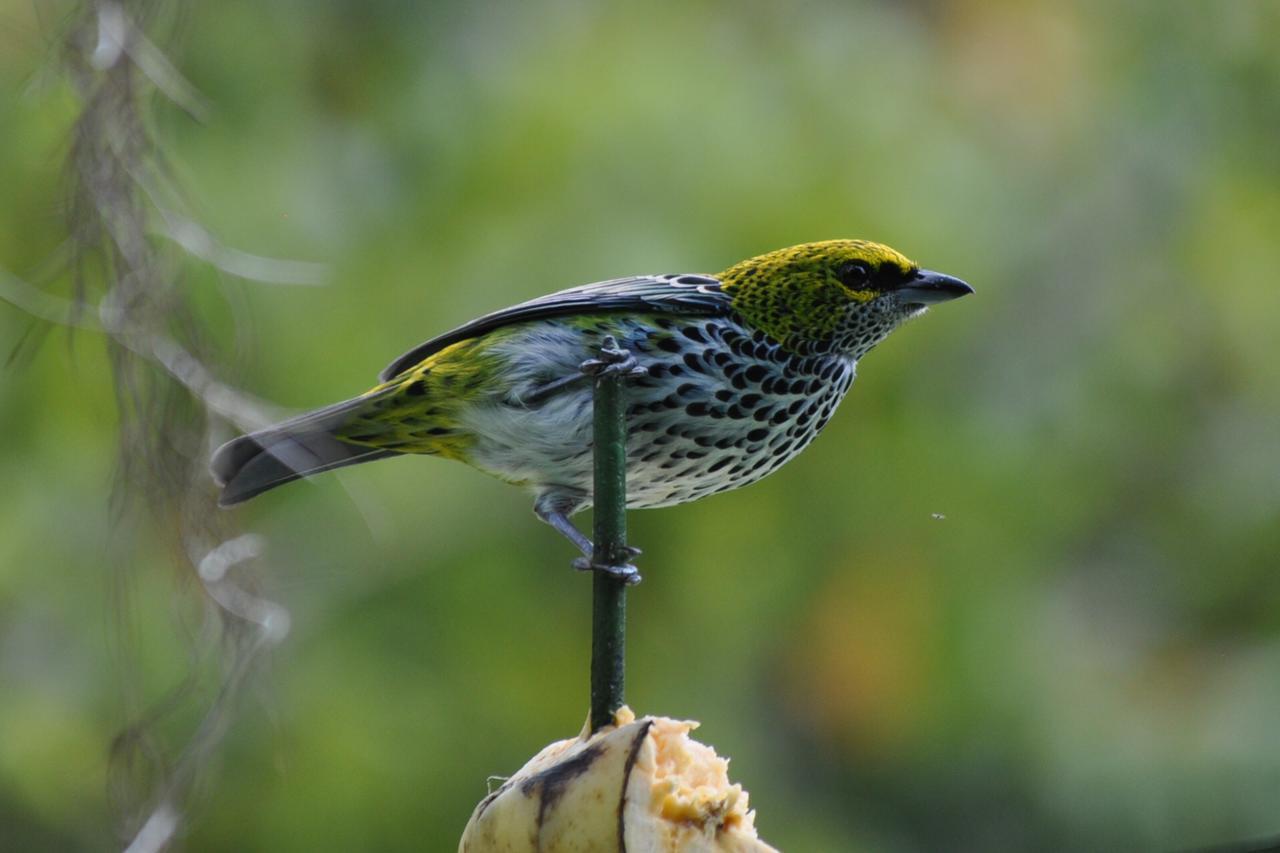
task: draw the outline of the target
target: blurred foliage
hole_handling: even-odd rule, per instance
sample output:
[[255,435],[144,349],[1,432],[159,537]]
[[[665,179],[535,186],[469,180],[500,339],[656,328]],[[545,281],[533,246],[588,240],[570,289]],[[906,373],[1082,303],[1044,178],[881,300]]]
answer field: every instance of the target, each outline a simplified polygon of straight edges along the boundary
[[[512,4],[232,0],[193,6],[171,57],[214,107],[204,126],[161,104],[156,128],[202,221],[234,247],[328,263],[332,281],[320,288],[244,283],[192,262],[187,286],[221,339],[223,376],[286,407],[313,407],[361,391],[398,352],[479,313],[564,286],[636,272],[716,271],[743,257],[796,242],[842,236],[872,237],[975,284],[978,294],[912,324],[867,358],[843,410],[806,454],[760,485],[685,507],[631,515],[646,582],[631,593],[629,697],[636,710],[696,718],[752,795],[763,836],[784,850],[1173,849],[1280,832],[1280,573],[1280,287],[1280,7],[1273,3],[911,2]],[[526,495],[450,462],[416,459],[373,465],[276,492],[237,512],[270,543],[259,582],[293,613],[293,630],[242,705],[183,844],[189,850],[450,849],[491,774],[509,773],[546,742],[575,733],[586,715],[590,582],[567,569],[571,549],[533,518]],[[157,699],[184,674],[189,646],[173,617],[195,589],[171,583],[172,558],[144,523],[122,530],[108,513],[117,421],[109,373],[94,333],[56,334],[0,372],[0,825],[5,849],[103,849],[111,827],[103,781],[108,741],[123,723],[108,564],[120,550],[141,561],[128,614],[146,692]],[[61,166],[77,101],[50,62],[58,19],[32,0],[0,0],[0,265],[31,277],[64,239]],[[23,313],[0,305],[0,356],[31,332]]]

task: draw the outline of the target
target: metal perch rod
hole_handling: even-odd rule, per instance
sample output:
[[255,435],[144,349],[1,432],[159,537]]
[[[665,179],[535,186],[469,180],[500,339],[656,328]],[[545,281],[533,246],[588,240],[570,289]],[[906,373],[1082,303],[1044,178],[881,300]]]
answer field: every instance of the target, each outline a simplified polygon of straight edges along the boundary
[[[608,336],[603,343],[600,359],[584,364],[584,370],[593,375],[594,511],[592,563],[597,567],[622,567],[635,552],[626,545],[626,466],[625,379],[646,372]],[[639,575],[607,571],[593,571],[593,599],[590,725],[592,732],[613,723],[614,713],[624,703],[626,587],[639,581]]]

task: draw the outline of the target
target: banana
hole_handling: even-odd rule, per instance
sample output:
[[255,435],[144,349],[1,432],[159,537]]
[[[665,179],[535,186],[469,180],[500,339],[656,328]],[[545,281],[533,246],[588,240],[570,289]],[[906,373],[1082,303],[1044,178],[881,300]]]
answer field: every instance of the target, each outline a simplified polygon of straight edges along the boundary
[[477,805],[458,846],[461,853],[566,853],[580,851],[628,853],[778,853],[758,839],[745,790],[727,780],[728,761],[687,735],[699,724],[662,717],[637,718],[625,705],[615,714],[615,724],[590,735],[586,728],[578,737],[550,744]]

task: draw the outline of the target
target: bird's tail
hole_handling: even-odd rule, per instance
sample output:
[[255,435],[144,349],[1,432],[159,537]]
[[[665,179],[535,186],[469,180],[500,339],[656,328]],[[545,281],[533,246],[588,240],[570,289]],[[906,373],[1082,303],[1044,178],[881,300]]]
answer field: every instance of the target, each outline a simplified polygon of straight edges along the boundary
[[221,507],[237,504],[273,488],[316,473],[397,455],[396,451],[350,443],[339,437],[341,429],[371,401],[367,395],[302,415],[285,422],[235,439],[221,446],[212,457],[210,471],[222,490],[219,500]]

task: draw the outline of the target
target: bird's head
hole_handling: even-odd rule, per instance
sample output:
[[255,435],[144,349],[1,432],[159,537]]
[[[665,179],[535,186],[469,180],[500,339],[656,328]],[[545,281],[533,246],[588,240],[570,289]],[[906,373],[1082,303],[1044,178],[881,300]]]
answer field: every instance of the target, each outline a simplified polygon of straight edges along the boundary
[[725,292],[732,296],[734,309],[748,322],[795,352],[839,352],[858,359],[905,320],[922,313],[931,305],[974,292],[970,286],[959,279],[923,269],[887,245],[862,240],[832,240],[788,247],[743,261],[718,275]]

